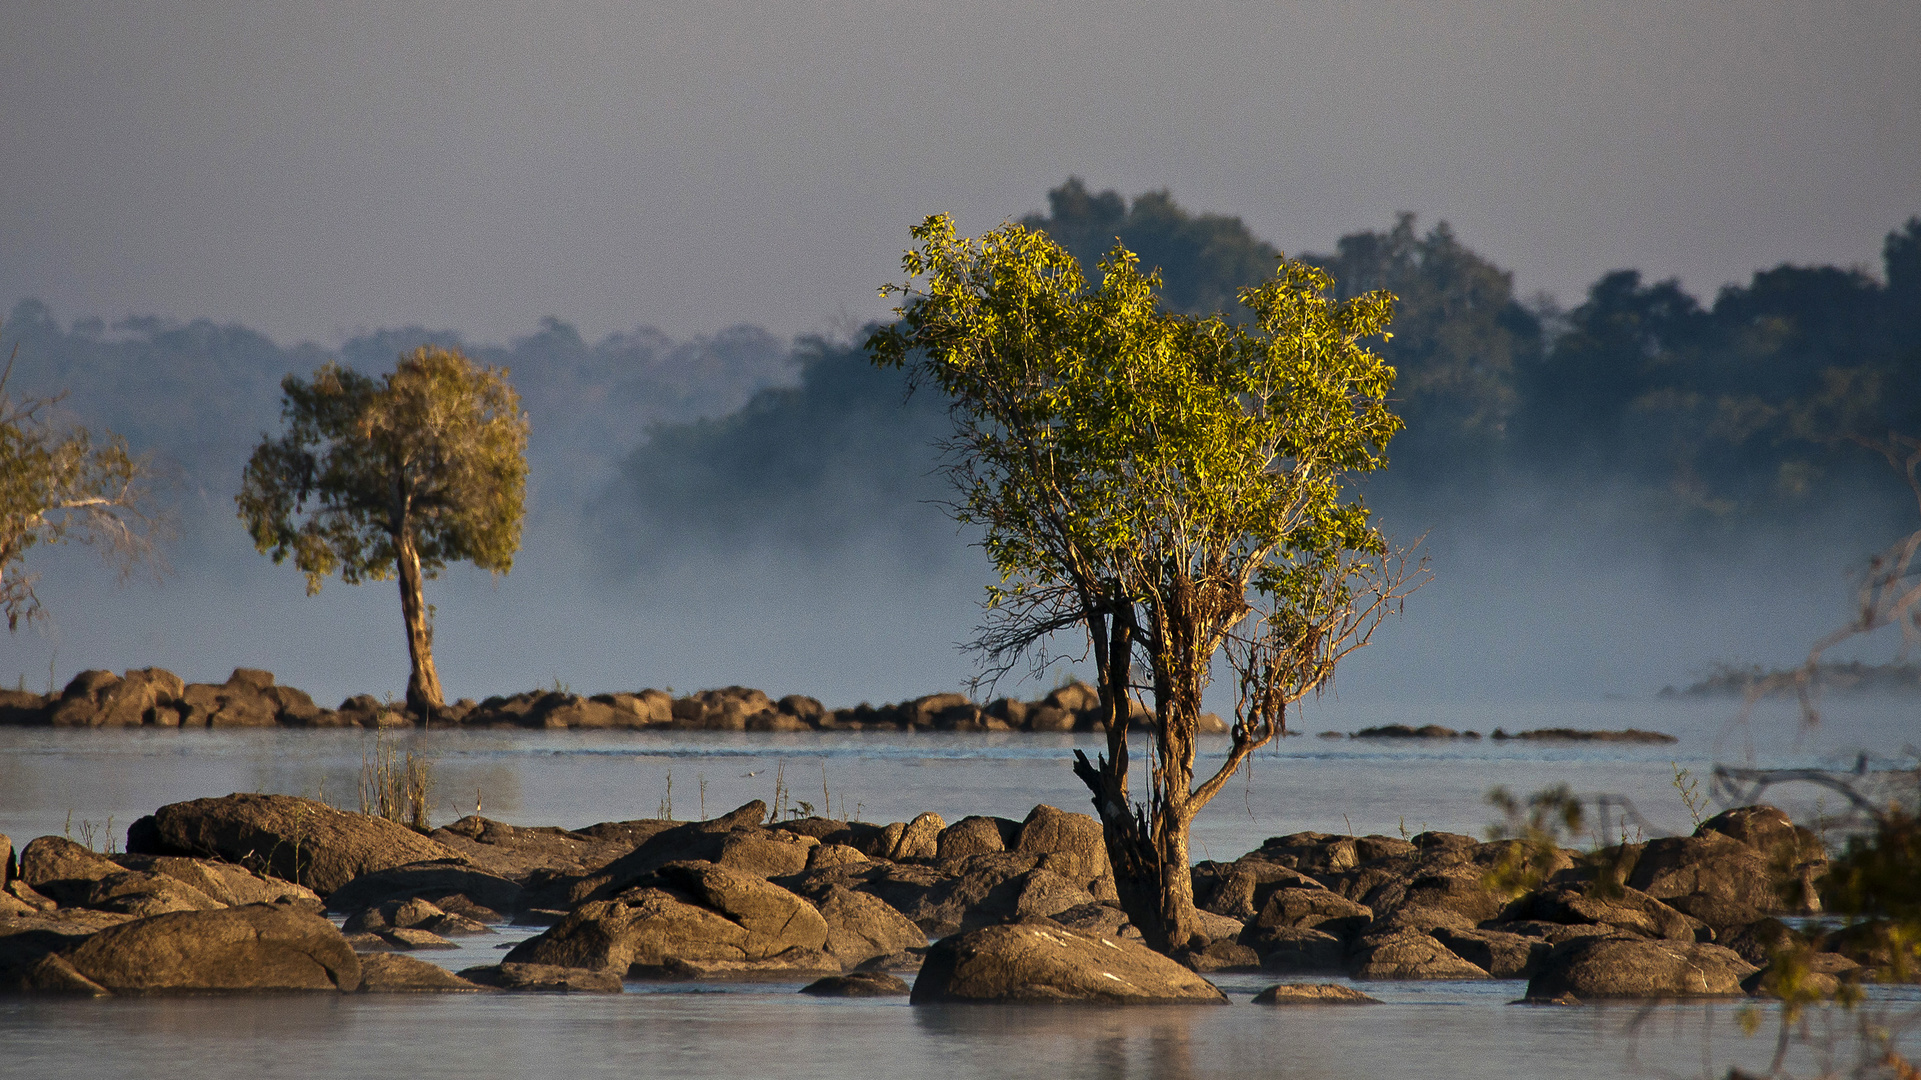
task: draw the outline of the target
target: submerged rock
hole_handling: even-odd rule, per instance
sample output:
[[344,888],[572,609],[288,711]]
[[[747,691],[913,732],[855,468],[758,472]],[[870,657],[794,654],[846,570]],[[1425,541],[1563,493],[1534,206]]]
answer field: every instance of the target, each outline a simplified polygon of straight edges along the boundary
[[1212,983],[1170,959],[1129,940],[1084,934],[1039,919],[1017,924],[983,928],[946,938],[932,946],[914,985],[911,1000],[916,1004],[940,1002],[1055,1002],[1078,1001],[1112,1004],[1225,1004],[1226,998]]
[[841,975],[827,976],[803,987],[800,992],[816,996],[841,997],[862,997],[907,996],[911,989],[905,981],[883,972],[860,971]]
[[1252,1000],[1253,1004],[1274,1005],[1315,1005],[1324,1004],[1357,1005],[1381,1004],[1379,1000],[1348,986],[1336,984],[1278,984],[1262,990]]
[[459,972],[459,977],[480,986],[511,991],[578,993],[622,993],[622,986],[619,974],[573,967],[513,962],[469,968]]

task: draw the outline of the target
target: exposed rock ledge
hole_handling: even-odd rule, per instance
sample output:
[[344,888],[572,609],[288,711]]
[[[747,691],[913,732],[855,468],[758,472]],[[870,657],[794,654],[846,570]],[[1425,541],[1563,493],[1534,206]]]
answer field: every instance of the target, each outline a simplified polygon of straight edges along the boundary
[[[1071,683],[1032,703],[1002,697],[983,706],[958,693],[934,694],[894,704],[828,710],[817,699],[793,694],[775,700],[761,690],[734,686],[675,697],[657,689],[580,696],[564,691],[536,691],[475,702],[465,698],[425,718],[365,693],[348,698],[336,709],[321,708],[303,690],[277,685],[271,672],[240,667],[222,684],[189,683],[160,667],[114,673],[102,670],[81,671],[57,696],[0,689],[0,725],[204,728],[261,727],[428,727],[568,729],[664,729],[754,731],[811,731],[1069,732],[1095,729],[1098,692],[1083,683]],[[1217,715],[1202,716],[1202,733],[1225,734],[1228,726]],[[1137,711],[1136,725],[1147,719]]]

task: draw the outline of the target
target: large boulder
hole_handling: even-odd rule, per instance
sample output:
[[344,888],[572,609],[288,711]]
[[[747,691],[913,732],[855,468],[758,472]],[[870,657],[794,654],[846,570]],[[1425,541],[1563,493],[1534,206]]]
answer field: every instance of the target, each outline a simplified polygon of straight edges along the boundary
[[831,885],[815,903],[827,927],[826,951],[846,968],[851,968],[871,959],[892,956],[927,946],[927,938],[917,925],[900,912],[878,898],[837,885]]
[[1113,1004],[1222,1004],[1227,999],[1210,981],[1134,941],[1075,932],[1042,919],[960,933],[934,944],[917,978],[910,999],[915,1004],[946,1002],[1057,1002],[1080,1001]]
[[591,873],[628,853],[651,836],[674,827],[675,823],[650,819],[638,821],[604,823],[573,831],[551,827],[519,827],[477,815],[469,815],[432,832],[431,838],[458,852],[475,866],[498,877],[521,881],[537,870],[577,875]]
[[879,864],[847,876],[848,886],[880,897],[912,920],[929,935],[936,937],[1026,916],[1049,916],[1099,899],[1076,879],[1045,868],[1047,858],[1008,852],[978,854],[945,866],[953,872],[932,866]]
[[1371,909],[1325,889],[1283,888],[1273,891],[1258,915],[1249,923],[1243,937],[1245,943],[1260,949],[1259,939],[1271,931],[1289,929],[1318,929],[1340,936],[1351,936],[1370,923],[1374,915]]
[[86,907],[145,917],[180,911],[208,911],[226,908],[227,904],[174,877],[154,873],[126,871],[106,876],[92,884],[83,902]]
[[1345,970],[1347,946],[1343,939],[1332,934],[1312,929],[1281,929],[1268,932],[1259,939],[1259,952],[1262,970],[1285,974],[1324,974],[1339,973]]
[[1101,824],[1090,815],[1066,812],[1045,804],[1036,805],[1024,821],[1012,850],[1018,853],[1043,856],[1042,865],[1085,886],[1096,879],[1113,877]]
[[785,834],[792,830],[764,830],[762,824],[769,810],[762,800],[754,800],[726,814],[706,821],[676,824],[647,836],[629,852],[589,874],[583,875],[567,883],[564,892],[551,897],[559,906],[570,908],[586,901],[609,899],[653,874],[669,863],[695,860],[718,861],[733,834],[742,831],[755,835],[776,831]]
[[1557,923],[1599,925],[1645,937],[1687,942],[1708,940],[1713,936],[1703,923],[1634,888],[1587,882],[1544,889],[1515,902],[1507,912],[1509,921],[1527,919]]
[[1530,977],[1553,947],[1545,939],[1501,931],[1477,929],[1438,928],[1430,932],[1434,938],[1461,958],[1483,969],[1494,979],[1514,979]]
[[353,991],[360,982],[360,962],[341,934],[328,920],[287,905],[261,904],[211,911],[167,913],[101,930],[66,956],[73,968],[93,982],[112,991],[271,990]]
[[476,992],[487,988],[459,976],[438,965],[400,954],[383,952],[360,955],[361,974],[360,993]]
[[665,866],[652,884],[629,889],[611,900],[586,902],[539,936],[520,944],[507,955],[506,961],[613,971],[617,975],[677,970],[677,965],[747,964],[766,963],[791,966],[796,958],[817,968],[829,965],[824,951],[829,941],[829,927],[822,914],[804,899],[761,878],[709,863],[691,862]]
[[28,843],[20,854],[19,878],[37,892],[65,906],[83,905],[94,884],[103,878],[122,873],[123,868],[111,860],[71,840],[62,837],[42,836]]
[[973,855],[1006,850],[1009,840],[1017,840],[1020,824],[1004,819],[982,816],[969,816],[942,830],[937,837],[936,857],[943,861],[963,858]]
[[1487,970],[1462,958],[1431,935],[1415,930],[1398,930],[1387,933],[1366,935],[1357,942],[1349,962],[1351,977],[1366,980],[1482,979],[1490,977]]
[[806,868],[812,848],[819,846],[819,840],[779,830],[756,828],[743,828],[726,835],[722,840],[714,862],[764,879],[796,873]]
[[1246,856],[1229,864],[1206,863],[1196,867],[1193,875],[1196,901],[1205,910],[1247,921],[1255,919],[1277,889],[1323,889],[1320,882],[1281,863],[1255,855]]
[[115,863],[129,870],[150,873],[177,880],[225,905],[236,906],[245,904],[291,902],[319,908],[320,898],[311,890],[296,883],[260,875],[233,863],[174,856],[123,854],[112,857]]
[[457,896],[490,911],[503,913],[512,912],[518,905],[523,889],[514,882],[458,862],[435,861],[396,866],[361,875],[332,891],[328,897],[328,909],[342,913],[358,911],[388,902],[422,898],[437,904]]
[[1741,982],[1759,970],[1730,949],[1711,944],[1673,941],[1654,941],[1615,937],[1598,937],[1571,941],[1558,946],[1540,961],[1539,969],[1529,982],[1526,997],[1531,1000],[1552,1000],[1570,994],[1577,998],[1651,998],[1737,996],[1744,994]]
[[362,874],[433,859],[465,862],[456,852],[400,824],[368,815],[341,811],[318,801],[282,795],[237,794],[166,805],[128,829],[128,850],[135,853],[219,858],[329,894]]
[[[1695,836],[1648,841],[1627,878],[1627,884],[1673,906],[1702,906],[1707,911],[1727,911],[1716,920],[1751,921],[1767,915],[1790,914],[1812,909],[1815,901],[1807,878],[1818,865],[1788,862],[1791,852],[1770,854],[1719,831],[1705,830]],[[1714,908],[1704,906],[1712,900]]]

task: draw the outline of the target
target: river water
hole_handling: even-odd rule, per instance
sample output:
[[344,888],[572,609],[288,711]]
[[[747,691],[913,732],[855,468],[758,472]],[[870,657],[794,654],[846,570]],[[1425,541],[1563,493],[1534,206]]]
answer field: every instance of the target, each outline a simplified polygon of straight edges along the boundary
[[[1542,1008],[1511,1006],[1521,982],[1364,984],[1385,1006],[1270,1010],[1245,1004],[1270,979],[1224,976],[1232,1008],[908,1007],[902,1000],[824,1001],[797,994],[798,983],[630,983],[622,996],[200,997],[98,1000],[0,999],[0,1077],[484,1077],[590,1075],[701,1077],[1512,1077],[1723,1076],[1730,1063],[1758,1069],[1772,1052],[1771,1039],[1741,1034],[1738,1004]],[[1652,829],[1686,832],[1693,821],[1674,783],[1677,767],[1704,778],[1715,762],[1773,767],[1837,766],[1921,741],[1915,708],[1905,703],[1862,703],[1833,710],[1827,727],[1804,733],[1780,715],[1734,725],[1727,705],[1608,702],[1549,706],[1373,708],[1363,723],[1438,723],[1462,729],[1641,726],[1680,735],[1675,745],[1286,738],[1233,781],[1195,825],[1194,857],[1234,858],[1268,836],[1305,829],[1395,835],[1432,828],[1479,834],[1494,816],[1484,798],[1498,784],[1521,795],[1560,782],[1580,793],[1626,796]],[[952,820],[973,812],[1020,818],[1039,801],[1083,811],[1087,799],[1067,768],[1074,748],[1093,749],[1090,736],[514,732],[414,732],[387,738],[434,761],[436,823],[473,811],[516,824],[582,825],[640,817],[717,815],[754,797],[885,823],[931,809]],[[355,781],[374,737],[343,731],[68,731],[0,728],[0,829],[19,844],[38,834],[66,834],[102,849],[123,842],[126,823],[166,802],[246,790],[306,795],[356,809]],[[454,968],[493,961],[523,930],[418,955]],[[1769,797],[1806,817],[1836,808],[1806,790],[1779,789]],[[1921,996],[1909,988],[1876,993],[1873,1008],[1913,1011]]]

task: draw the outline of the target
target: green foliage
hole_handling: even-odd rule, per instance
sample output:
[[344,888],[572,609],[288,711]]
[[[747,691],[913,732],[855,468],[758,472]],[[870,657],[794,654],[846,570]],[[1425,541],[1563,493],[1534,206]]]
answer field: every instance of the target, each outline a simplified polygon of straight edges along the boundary
[[[1185,867],[1187,825],[1252,751],[1282,730],[1284,707],[1325,684],[1340,656],[1363,641],[1402,581],[1386,570],[1396,555],[1344,481],[1385,465],[1385,444],[1402,425],[1387,405],[1395,371],[1361,342],[1386,333],[1394,298],[1381,292],[1339,301],[1325,272],[1285,259],[1262,282],[1239,290],[1247,321],[1163,312],[1155,276],[1125,246],[1115,245],[1091,282],[1072,253],[1045,234],[1011,223],[976,240],[959,237],[945,216],[918,225],[901,266],[908,282],[882,289],[903,298],[897,323],[873,332],[867,344],[877,365],[906,368],[948,400],[954,433],[943,445],[959,498],[948,509],[961,523],[976,526],[1002,581],[988,590],[988,625],[978,642],[994,679],[1022,656],[1044,653],[1051,634],[1084,630],[1096,663],[1110,746],[1099,776],[1083,758],[1078,767],[1110,817],[1125,805],[1127,700],[1135,690],[1152,689],[1156,739],[1151,798],[1154,861]],[[1225,652],[1241,683],[1231,752],[1217,774],[1194,788],[1195,731],[1214,659]],[[1185,940],[1180,910],[1164,911],[1166,939],[1175,948]],[[1137,648],[1152,680],[1139,685],[1132,674]]]
[[[994,648],[1030,646],[1039,635],[1076,624],[1095,606],[1120,602],[1141,605],[1151,662],[1173,664],[1177,647],[1212,654],[1250,609],[1249,592],[1303,610],[1321,603],[1320,579],[1345,554],[1384,557],[1388,547],[1360,501],[1343,501],[1342,479],[1385,465],[1384,446],[1400,425],[1386,401],[1395,373],[1360,341],[1385,333],[1394,301],[1384,292],[1336,302],[1324,271],[1286,261],[1268,281],[1240,293],[1253,326],[1162,313],[1154,291],[1158,283],[1125,248],[1114,248],[1093,286],[1070,253],[1044,235],[1010,224],[975,241],[958,238],[947,218],[934,216],[913,231],[920,245],[902,260],[911,284],[884,291],[905,296],[900,322],[869,339],[877,363],[913,368],[953,402],[954,438],[946,445],[961,497],[954,515],[984,529],[984,547],[1004,580],[990,594],[990,607],[1012,621],[1015,638]],[[1191,642],[1177,646],[1169,619],[1190,621]]]
[[363,767],[359,780],[360,812],[403,824],[425,834],[431,827],[429,816],[434,785],[432,760],[424,754],[418,756],[411,748],[401,751],[377,733],[372,751],[363,753]]
[[308,381],[289,375],[283,382],[285,435],[264,438],[251,455],[236,503],[257,548],[278,564],[290,556],[306,576],[308,594],[317,593],[326,577],[336,574],[349,584],[398,576],[412,668],[407,697],[409,706],[429,717],[444,701],[431,653],[432,629],[420,585],[451,561],[463,560],[500,575],[508,572],[519,545],[525,493],[527,422],[503,370],[478,367],[457,351],[428,346],[402,357],[395,371],[377,380],[329,362]]
[[1819,887],[1826,910],[1851,919],[1868,921],[1880,949],[1885,953],[1895,981],[1912,981],[1921,971],[1916,964],[1921,964],[1921,814],[1912,808],[1895,806],[1883,814],[1871,832],[1850,839],[1843,854],[1832,862]]
[[123,576],[151,550],[154,522],[147,512],[149,469],[130,452],[124,439],[110,432],[99,442],[83,427],[58,426],[50,414],[58,398],[15,398],[7,389],[13,362],[10,357],[5,373],[0,373],[0,600],[10,631],[42,615],[34,587],[38,576],[25,570],[26,554],[37,546],[75,542],[98,546],[110,561],[119,562]]
[[1688,769],[1679,766],[1677,762],[1671,762],[1673,773],[1672,785],[1676,790],[1689,814],[1693,825],[1698,828],[1705,818],[1705,812],[1709,807],[1707,797],[1698,793],[1699,781]]
[[1486,829],[1489,842],[1514,841],[1484,876],[1485,887],[1510,899],[1536,889],[1544,882],[1563,846],[1572,845],[1586,826],[1584,806],[1563,783],[1540,790],[1520,800],[1502,785],[1489,790],[1486,801],[1503,814],[1503,820]]
[[280,564],[291,554],[313,595],[330,574],[349,584],[392,577],[399,545],[405,540],[416,546],[424,576],[433,577],[447,562],[463,560],[496,573],[508,573],[519,544],[525,486],[527,425],[504,371],[476,367],[458,352],[427,346],[402,359],[394,372],[377,380],[334,364],[323,365],[309,381],[290,375],[283,382],[285,435],[262,440],[248,463],[237,505],[258,550]]

